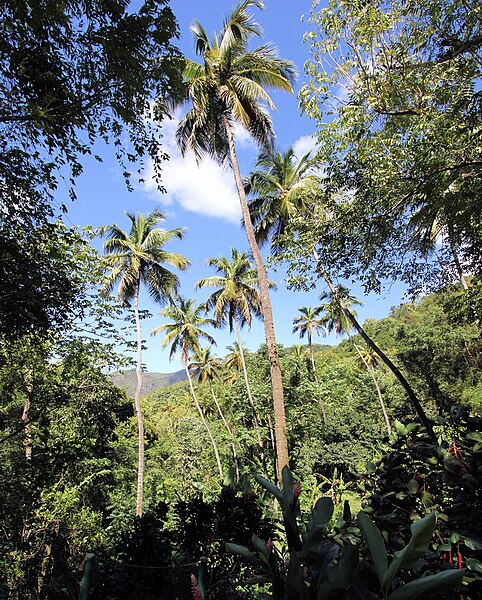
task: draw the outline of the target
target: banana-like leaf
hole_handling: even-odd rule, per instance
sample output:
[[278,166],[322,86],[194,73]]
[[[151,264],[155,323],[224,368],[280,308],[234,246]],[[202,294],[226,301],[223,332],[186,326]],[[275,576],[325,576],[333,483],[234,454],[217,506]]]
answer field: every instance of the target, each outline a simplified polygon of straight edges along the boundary
[[407,569],[417,560],[425,555],[434,531],[436,522],[436,515],[432,512],[421,520],[417,521],[411,525],[412,536],[408,544],[400,551],[395,553],[395,557],[389,567],[385,574],[382,587],[385,592],[389,590],[393,579],[401,569]]
[[283,495],[280,489],[274,484],[268,480],[256,474],[255,473],[254,479],[263,487],[274,496],[281,502],[283,498]]
[[310,600],[309,588],[305,582],[303,575],[303,570],[297,552],[291,552],[290,559],[286,582],[286,588],[287,600]]
[[226,542],[225,545],[226,549],[230,552],[237,555],[243,556],[243,557],[254,561],[259,562],[259,559],[247,548],[243,546],[231,543]]
[[358,524],[367,544],[374,563],[376,573],[381,587],[383,586],[384,577],[388,568],[388,560],[384,541],[380,531],[372,520],[365,513],[361,512],[357,515]]
[[312,508],[311,518],[303,538],[303,556],[306,560],[313,559],[316,554],[318,546],[320,545],[324,537],[324,528],[327,526],[331,519],[334,511],[334,506],[332,500],[326,496],[318,499],[313,509]]
[[434,575],[426,576],[408,583],[395,590],[388,598],[388,600],[413,600],[420,597],[426,597],[426,594],[441,590],[446,590],[461,584],[465,571],[456,569],[440,572]]
[[282,501],[284,513],[288,511],[291,505],[293,500],[294,486],[294,481],[292,473],[290,469],[285,465],[282,470],[282,475],[283,487],[282,491],[283,503]]
[[269,553],[268,551],[266,542],[260,538],[253,534],[251,540],[256,550],[267,558],[269,557]]
[[89,596],[93,573],[94,569],[95,559],[95,555],[91,553],[87,553],[85,557],[83,565],[83,574],[80,586],[79,596],[79,600],[87,600]]
[[348,591],[352,584],[355,577],[359,558],[358,553],[358,547],[353,545],[348,545],[345,549],[340,559],[337,564],[330,568],[326,575],[325,579],[318,591],[317,600],[333,600],[348,597]]

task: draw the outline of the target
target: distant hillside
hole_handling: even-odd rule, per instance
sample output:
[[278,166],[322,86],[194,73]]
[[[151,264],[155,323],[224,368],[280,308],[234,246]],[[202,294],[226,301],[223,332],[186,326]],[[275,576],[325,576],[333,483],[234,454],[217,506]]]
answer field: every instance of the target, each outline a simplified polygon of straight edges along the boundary
[[[143,378],[142,397],[151,392],[161,388],[167,387],[175,383],[186,380],[186,375],[184,369],[174,373],[143,373]],[[133,397],[135,393],[136,381],[136,375],[135,370],[127,370],[113,373],[109,375],[110,380],[118,387],[126,391],[128,396]]]

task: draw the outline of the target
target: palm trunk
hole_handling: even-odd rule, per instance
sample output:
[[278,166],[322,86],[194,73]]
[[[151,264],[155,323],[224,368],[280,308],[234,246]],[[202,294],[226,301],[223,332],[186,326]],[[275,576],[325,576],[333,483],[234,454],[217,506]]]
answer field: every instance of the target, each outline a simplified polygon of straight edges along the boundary
[[[312,343],[311,339],[311,335],[308,336],[308,342],[310,350],[312,367],[316,384],[320,383],[319,382],[317,374]],[[318,399],[322,413],[324,423],[326,426],[327,420],[326,411],[324,405],[321,395]]]
[[[401,384],[407,394],[418,417],[432,439],[437,440],[432,427],[414,391],[400,371],[388,357],[367,334],[352,313],[345,304],[341,298],[338,298],[342,310],[346,317],[364,340],[376,353],[392,372]],[[330,278],[328,274],[320,264],[318,256],[315,249],[312,250],[313,254],[318,265],[318,270],[330,289],[335,299],[337,296],[337,290]]]
[[138,427],[138,469],[137,486],[136,509],[136,516],[142,516],[143,504],[143,494],[144,472],[145,463],[144,450],[144,424],[140,401],[142,385],[142,339],[138,304],[140,284],[139,280],[134,297],[134,309],[137,337],[137,355],[136,374],[137,380],[135,394],[135,405]]
[[220,458],[218,450],[217,445],[214,438],[210,428],[207,422],[194,390],[191,376],[188,368],[187,361],[185,361],[184,364],[190,388],[191,393],[200,416],[203,424],[209,436],[214,452],[216,460],[221,482],[222,484],[224,481],[224,475]]
[[388,433],[390,436],[391,432],[391,426],[385,404],[381,392],[380,387],[376,378],[373,367],[366,361],[362,353],[356,344],[354,342],[354,346],[361,359],[365,365],[373,380],[376,387],[379,399],[384,417],[386,422]]
[[240,172],[235,149],[234,138],[231,125],[226,113],[224,115],[224,124],[229,144],[231,163],[239,198],[247,236],[256,266],[260,289],[261,303],[272,382],[277,458],[277,470],[280,482],[282,481],[281,474],[283,467],[288,465],[289,459],[286,429],[286,424],[283,385],[276,341],[268,283],[266,272],[255,236]]
[[[221,408],[218,402],[212,386],[213,385],[209,384],[212,396],[219,414],[224,425],[230,437],[233,439],[234,437],[233,433],[228,423],[225,418]],[[236,476],[236,480],[239,481],[240,474],[239,471],[239,466],[237,456],[236,447],[234,441],[231,444],[231,446],[235,468]]]
[[253,423],[256,431],[260,452],[260,456],[263,467],[264,473],[267,477],[266,468],[266,464],[264,450],[264,446],[259,424],[259,421],[257,417],[257,413],[252,395],[246,366],[243,346],[240,328],[236,314],[234,319],[240,356],[243,372],[245,383],[247,389],[248,401],[252,409],[253,415]]
[[31,405],[30,397],[33,389],[32,378],[32,371],[29,370],[26,377],[27,379],[26,392],[25,397],[24,406],[21,418],[24,424],[24,448],[25,458],[27,462],[30,462],[32,458],[33,438],[32,433],[32,428],[29,419],[29,413]]
[[315,383],[319,384],[316,368],[314,355],[314,351],[313,349],[311,336],[309,333],[308,338],[308,344],[309,344],[311,360]]

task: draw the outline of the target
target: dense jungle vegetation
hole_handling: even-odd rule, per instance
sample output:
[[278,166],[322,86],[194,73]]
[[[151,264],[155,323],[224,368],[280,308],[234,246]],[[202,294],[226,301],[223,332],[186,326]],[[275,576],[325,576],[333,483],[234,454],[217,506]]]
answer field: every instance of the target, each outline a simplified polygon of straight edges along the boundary
[[[255,15],[263,2],[242,0],[212,39],[198,22],[192,26],[198,63],[182,56],[175,46],[178,25],[167,0],[146,0],[132,13],[124,0],[0,0],[0,465],[0,598],[10,599],[283,600],[432,599],[475,600],[482,597],[482,282],[481,6],[474,0],[360,0],[313,2],[306,39],[312,56],[306,67],[309,80],[300,93],[301,108],[317,129],[316,151],[303,157],[277,149],[269,112],[272,90],[291,92],[296,67],[263,41]],[[65,188],[73,201],[83,156],[95,153],[99,138],[113,145],[128,186],[149,157],[161,187],[163,155],[158,126],[178,105],[189,107],[176,132],[181,152],[211,157],[233,170],[250,252],[232,248],[231,255],[206,259],[214,274],[196,283],[212,292],[205,304],[179,294],[187,258],[164,248],[171,239],[183,241],[184,229],[163,229],[161,212],[128,214],[129,230],[116,225],[81,231],[64,225]],[[301,343],[286,348],[276,342],[266,265],[285,264],[291,288],[321,290],[320,303],[290,316]],[[145,342],[141,289],[160,305],[163,322],[152,332],[170,355],[180,355],[185,370],[173,384],[143,394],[142,354]],[[347,286],[355,280],[376,292],[392,281],[404,281],[414,300],[393,308],[388,318],[357,321],[357,300]],[[233,125],[241,124],[260,148],[251,173],[240,174]],[[256,317],[264,322],[266,342],[254,353],[243,347],[242,332]],[[236,340],[222,359],[214,354],[209,327],[228,327]],[[112,372],[131,367],[135,352],[135,388],[130,396],[113,382]],[[316,344],[325,330],[340,334],[339,346]],[[103,239],[103,256],[91,243],[95,235]],[[341,85],[347,96],[338,102]]]

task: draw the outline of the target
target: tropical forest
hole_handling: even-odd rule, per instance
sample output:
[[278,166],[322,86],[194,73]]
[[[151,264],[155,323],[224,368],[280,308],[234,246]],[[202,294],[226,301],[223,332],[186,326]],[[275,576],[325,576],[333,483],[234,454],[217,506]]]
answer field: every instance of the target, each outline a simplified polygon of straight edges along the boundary
[[482,597],[482,8],[479,0],[206,0],[0,0],[0,600],[476,600]]

